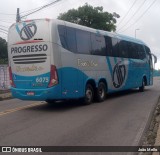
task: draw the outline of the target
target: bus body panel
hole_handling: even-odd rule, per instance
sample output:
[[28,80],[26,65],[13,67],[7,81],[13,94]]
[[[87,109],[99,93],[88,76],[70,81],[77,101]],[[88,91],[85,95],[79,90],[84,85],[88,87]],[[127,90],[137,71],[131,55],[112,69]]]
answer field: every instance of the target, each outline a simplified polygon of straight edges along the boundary
[[[32,95],[36,96],[39,92],[40,89],[46,89],[48,86],[50,78],[51,60],[54,65],[54,61],[51,56],[52,45],[50,35],[50,24],[48,20],[30,20],[32,21],[23,22],[12,25],[9,31],[9,36],[8,38],[9,42],[8,46],[9,56],[9,64],[11,68],[12,72],[12,78],[16,88],[12,88],[13,96],[19,98],[24,99],[26,95],[27,96],[31,97]],[[43,97],[41,98],[39,99],[43,99]]]

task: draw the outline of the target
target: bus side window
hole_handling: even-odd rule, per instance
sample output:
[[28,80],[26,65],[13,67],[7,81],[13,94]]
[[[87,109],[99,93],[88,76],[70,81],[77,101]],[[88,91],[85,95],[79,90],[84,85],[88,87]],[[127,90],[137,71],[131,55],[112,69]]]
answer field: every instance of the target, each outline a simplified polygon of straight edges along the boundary
[[77,53],[82,54],[90,54],[91,50],[91,45],[90,32],[85,31],[77,29],[76,30],[76,34],[77,48]]
[[116,38],[112,38],[112,48],[113,54],[112,52],[113,57],[119,57],[120,56],[119,53],[119,40]]
[[135,43],[129,42],[128,43],[128,57],[132,59],[137,59],[138,57],[138,53],[136,49]]
[[139,58],[143,60],[145,58],[146,58],[145,52],[143,46],[141,45],[140,44],[138,49],[140,50],[138,50]]
[[61,43],[62,47],[66,49],[68,49],[67,45],[66,36],[66,29],[64,25],[58,25],[58,30]]
[[134,58],[136,59],[140,59],[139,54],[139,44],[135,43],[133,43],[134,45]]
[[111,37],[107,36],[105,36],[106,50],[106,55],[109,56],[113,56],[112,49],[112,42]]
[[128,51],[127,42],[123,40],[122,40],[120,41],[119,42],[119,51],[120,57],[124,58],[128,58]]
[[149,48],[146,46],[144,46],[147,57],[147,60],[150,60],[151,53]]
[[144,46],[146,53],[147,59],[149,63],[151,69],[153,69],[153,65],[151,53],[150,49],[146,46]]
[[74,28],[68,27],[67,28],[67,38],[66,36],[67,40],[67,43],[69,51],[74,52],[72,53],[77,53],[76,40],[76,30]]
[[91,37],[92,49],[92,53],[93,55],[97,55],[106,56],[106,49],[105,40],[104,36],[92,33],[91,32]]

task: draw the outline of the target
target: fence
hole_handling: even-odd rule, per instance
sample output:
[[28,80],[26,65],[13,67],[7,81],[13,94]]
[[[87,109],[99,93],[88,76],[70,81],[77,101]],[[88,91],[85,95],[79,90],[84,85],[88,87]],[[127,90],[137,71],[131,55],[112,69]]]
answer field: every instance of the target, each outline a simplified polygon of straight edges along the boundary
[[8,65],[0,65],[0,90],[8,90],[10,88],[9,73],[8,69]]

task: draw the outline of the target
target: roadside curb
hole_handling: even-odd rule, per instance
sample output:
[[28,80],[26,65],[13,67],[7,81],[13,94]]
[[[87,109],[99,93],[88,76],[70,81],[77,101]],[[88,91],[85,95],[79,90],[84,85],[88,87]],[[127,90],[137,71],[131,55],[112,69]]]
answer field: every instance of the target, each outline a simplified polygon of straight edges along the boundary
[[[160,146],[160,123],[158,129],[157,134],[156,141],[154,146]],[[159,155],[159,152],[153,152],[152,155]]]
[[[154,146],[160,146],[160,121],[159,123],[157,133],[155,142]],[[160,153],[158,152],[153,152],[152,155],[159,155]],[[159,98],[159,103],[160,101],[160,96]]]
[[6,100],[7,99],[11,99],[12,97],[12,96],[10,92],[8,93],[0,94],[0,101]]
[[[142,136],[141,135],[139,146],[149,147],[153,146],[152,147],[160,146],[160,95],[157,100],[154,103],[153,101],[154,105],[148,116],[149,116],[147,122],[145,124],[145,128],[144,128]],[[144,155],[142,154],[151,155],[160,155],[159,152],[139,152],[138,155]]]
[[139,146],[144,145],[145,145],[144,142],[145,141],[147,140],[145,139],[147,134],[148,129],[149,131],[150,125],[151,123],[155,113],[156,108],[159,102],[160,96],[159,96],[154,103],[154,106],[153,106],[151,111],[150,112],[147,117],[148,117],[146,123],[145,122],[142,126],[142,130],[141,133],[139,137],[138,144]]

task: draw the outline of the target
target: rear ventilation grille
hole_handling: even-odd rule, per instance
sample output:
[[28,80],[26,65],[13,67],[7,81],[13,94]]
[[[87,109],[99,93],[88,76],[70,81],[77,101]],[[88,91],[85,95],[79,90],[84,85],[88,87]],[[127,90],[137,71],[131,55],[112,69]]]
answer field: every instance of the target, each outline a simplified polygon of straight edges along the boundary
[[38,63],[42,63],[46,62],[47,56],[46,54],[32,54],[30,55],[23,55],[13,56],[12,59],[13,57],[13,62],[16,64],[31,64]]

